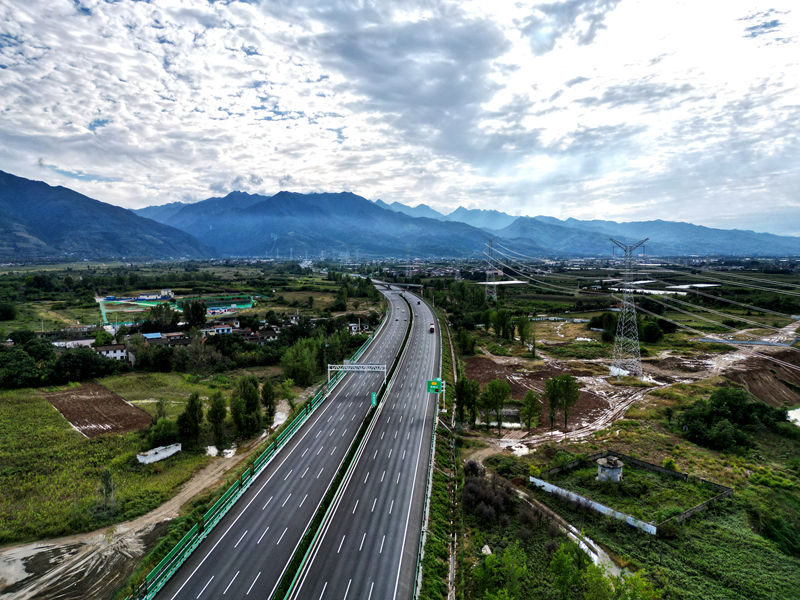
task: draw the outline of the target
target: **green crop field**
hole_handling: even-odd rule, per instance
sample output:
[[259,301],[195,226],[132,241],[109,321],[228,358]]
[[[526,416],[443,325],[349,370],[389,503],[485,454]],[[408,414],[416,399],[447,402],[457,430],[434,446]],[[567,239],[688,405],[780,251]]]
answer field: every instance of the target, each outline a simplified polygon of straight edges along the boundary
[[[175,494],[178,488],[196,471],[212,460],[203,454],[181,453],[154,465],[140,465],[134,455],[143,448],[141,435],[135,432],[122,435],[109,434],[87,439],[71,427],[52,405],[33,389],[0,392],[0,491],[0,544],[30,539],[38,539],[91,530],[108,524],[137,517],[153,509]],[[109,468],[116,488],[113,503],[104,503],[100,491],[100,474]]]

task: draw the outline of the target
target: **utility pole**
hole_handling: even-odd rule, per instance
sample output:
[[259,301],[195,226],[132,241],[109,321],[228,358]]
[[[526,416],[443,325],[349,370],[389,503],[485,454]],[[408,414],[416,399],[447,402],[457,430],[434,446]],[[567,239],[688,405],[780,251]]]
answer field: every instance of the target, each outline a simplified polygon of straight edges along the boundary
[[650,238],[645,238],[632,245],[626,245],[613,238],[610,238],[613,244],[624,251],[624,272],[622,289],[623,293],[622,305],[618,320],[614,343],[612,363],[610,373],[619,379],[623,375],[631,375],[642,378],[641,356],[638,335],[638,330],[635,306],[629,286],[631,280],[631,272],[633,251],[644,244]]

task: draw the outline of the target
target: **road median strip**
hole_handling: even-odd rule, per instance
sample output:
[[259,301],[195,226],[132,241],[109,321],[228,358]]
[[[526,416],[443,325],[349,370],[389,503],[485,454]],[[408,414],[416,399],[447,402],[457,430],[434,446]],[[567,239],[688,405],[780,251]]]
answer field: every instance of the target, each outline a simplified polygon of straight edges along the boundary
[[317,510],[317,512],[309,525],[281,582],[270,600],[281,598],[288,600],[293,593],[300,577],[308,565],[308,560],[323,530],[328,524],[333,511],[338,504],[355,467],[372,430],[377,421],[376,417],[384,406],[383,399],[392,385],[395,372],[406,352],[413,324],[413,311],[407,299],[402,295],[408,306],[410,318],[406,333],[400,349],[388,373],[386,381],[381,387],[378,394],[378,406],[370,408],[349,448],[346,456]]
[[[345,376],[341,371],[333,377],[327,385],[321,385],[316,394],[303,403],[293,419],[284,423],[270,436],[272,440],[253,462],[220,497],[145,577],[134,593],[125,600],[151,600],[200,544],[247,490],[255,479],[272,461],[281,449],[292,439],[295,434],[324,402]],[[357,361],[382,331],[389,319],[389,310],[378,328],[351,356],[350,362]]]

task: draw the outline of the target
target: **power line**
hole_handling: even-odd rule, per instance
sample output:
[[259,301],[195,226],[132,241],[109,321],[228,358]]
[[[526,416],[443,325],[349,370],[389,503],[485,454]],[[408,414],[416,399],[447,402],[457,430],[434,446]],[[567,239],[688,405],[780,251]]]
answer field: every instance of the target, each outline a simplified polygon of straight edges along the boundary
[[800,284],[795,284],[787,282],[782,282],[760,277],[749,277],[745,275],[737,273],[732,273],[728,271],[723,272],[712,269],[710,269],[685,265],[678,263],[663,261],[665,264],[683,267],[724,276],[762,283],[766,282],[775,285],[781,285],[797,289],[800,288]]
[[[731,331],[754,338],[755,341],[764,341],[758,339],[755,335],[747,333],[733,327],[694,313],[678,308],[660,300],[651,298],[651,299],[664,306],[670,309],[690,316],[694,318],[699,319]],[[800,349],[787,345],[787,350],[800,351]]]
[[[708,334],[692,327],[659,315],[641,307],[637,307],[639,311],[664,320],[673,324],[682,329],[685,329],[703,337]],[[793,370],[800,372],[800,366],[784,361],[773,356],[753,351],[753,355],[776,363]],[[713,342],[731,346],[741,349],[740,345],[727,340],[720,339]]]
[[786,290],[781,290],[759,286],[723,279],[716,278],[706,275],[698,275],[681,271],[677,271],[673,269],[653,269],[653,271],[668,273],[675,273],[689,277],[714,281],[722,284],[731,285],[753,289],[757,289],[774,293],[800,297],[800,293],[798,293]]

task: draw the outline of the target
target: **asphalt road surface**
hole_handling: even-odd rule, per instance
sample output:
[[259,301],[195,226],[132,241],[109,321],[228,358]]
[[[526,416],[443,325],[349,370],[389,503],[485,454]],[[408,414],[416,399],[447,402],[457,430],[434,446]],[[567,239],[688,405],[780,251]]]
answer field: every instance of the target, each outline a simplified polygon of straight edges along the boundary
[[296,599],[410,600],[412,596],[420,535],[432,430],[436,417],[435,396],[426,392],[426,381],[439,375],[440,332],[429,333],[429,327],[435,320],[430,308],[408,293],[413,309],[416,314],[408,347],[379,413],[355,468],[312,550],[310,557],[300,576],[292,597]]
[[[271,597],[342,461],[370,406],[370,393],[378,390],[383,380],[383,373],[359,373],[348,375],[279,453],[158,594],[158,598],[166,600],[189,599],[194,600],[252,598],[263,600]],[[388,293],[390,312],[386,325],[358,362],[384,364],[389,368],[399,351],[408,325],[408,306],[398,293]]]

